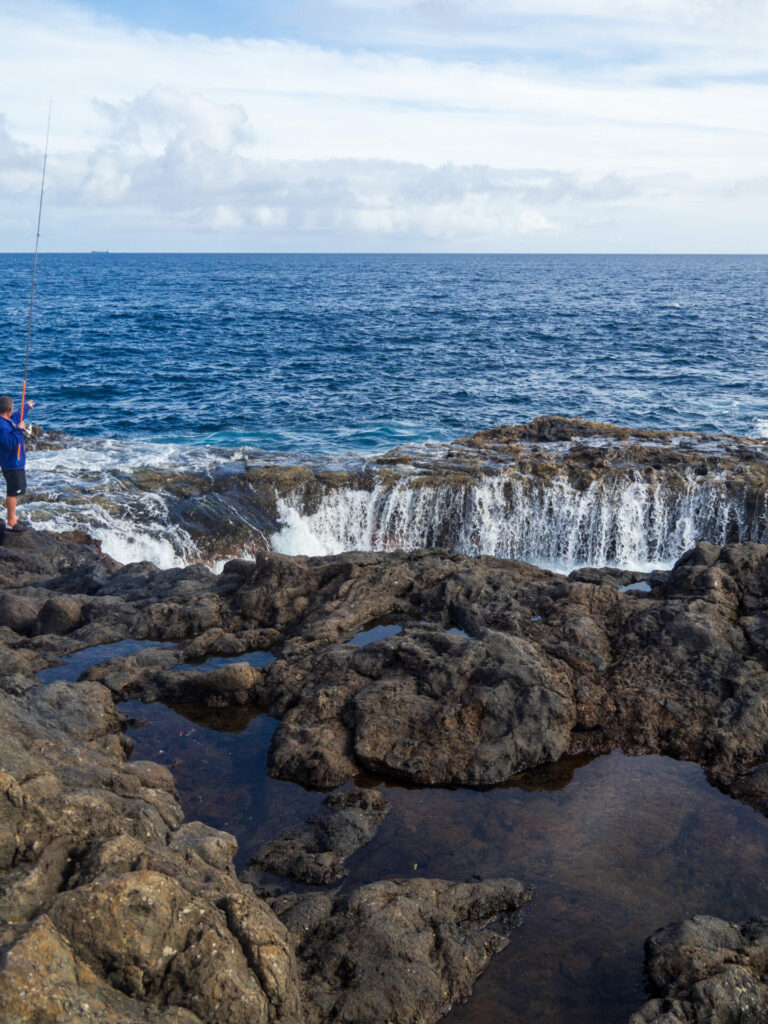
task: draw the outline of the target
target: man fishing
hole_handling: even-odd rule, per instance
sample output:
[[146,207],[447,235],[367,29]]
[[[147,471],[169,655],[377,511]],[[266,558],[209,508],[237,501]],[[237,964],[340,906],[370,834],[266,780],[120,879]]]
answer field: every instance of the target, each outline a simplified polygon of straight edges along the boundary
[[7,516],[7,528],[17,533],[28,528],[18,520],[16,509],[18,497],[26,492],[26,483],[25,466],[26,461],[24,419],[35,405],[34,401],[25,402],[21,411],[13,412],[13,397],[3,394],[0,398],[0,467],[6,482],[7,496],[6,500]]
[[[51,119],[51,104],[49,108],[44,155],[31,286],[20,412],[14,413],[12,396],[0,395],[0,468],[6,481],[7,495],[6,501],[8,530],[20,532],[28,528],[19,521],[16,513],[17,499],[26,492],[25,465],[26,461],[24,420],[35,404],[33,401],[25,401],[27,388],[33,309],[46,169]],[[2,545],[6,527],[0,529],[0,543]]]

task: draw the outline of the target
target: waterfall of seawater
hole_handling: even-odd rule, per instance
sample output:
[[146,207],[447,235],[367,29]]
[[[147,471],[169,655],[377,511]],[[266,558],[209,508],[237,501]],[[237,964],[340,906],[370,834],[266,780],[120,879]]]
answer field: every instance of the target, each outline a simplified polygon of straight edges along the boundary
[[565,572],[586,564],[640,570],[670,567],[684,551],[703,538],[720,544],[734,540],[766,540],[766,498],[762,497],[759,508],[750,508],[747,496],[733,496],[723,478],[709,478],[705,484],[690,476],[681,488],[661,480],[652,484],[641,478],[594,482],[581,491],[562,478],[546,483],[533,479],[490,476],[466,488],[431,486],[417,479],[390,486],[379,484],[371,490],[328,490],[314,512],[303,513],[301,494],[278,501],[282,528],[270,538],[275,550],[289,554],[322,555],[351,550],[377,551],[438,547],[468,554],[520,559]]

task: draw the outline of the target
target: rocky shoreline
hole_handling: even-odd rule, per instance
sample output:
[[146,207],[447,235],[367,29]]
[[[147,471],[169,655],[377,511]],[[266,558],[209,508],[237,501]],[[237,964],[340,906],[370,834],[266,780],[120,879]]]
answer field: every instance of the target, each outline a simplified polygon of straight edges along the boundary
[[[357,456],[304,460],[258,452],[213,450],[196,466],[193,453],[181,451],[162,468],[121,462],[96,480],[86,456],[82,475],[53,474],[49,482],[56,492],[30,494],[35,524],[63,521],[97,532],[98,536],[162,537],[168,555],[215,564],[232,557],[249,557],[275,547],[293,554],[318,554],[338,551],[438,548],[475,555],[486,554],[571,567],[582,564],[671,564],[699,538],[715,543],[768,540],[768,444],[766,440],[670,431],[638,430],[565,417],[542,417],[526,425],[497,427],[447,444],[407,446],[365,460]],[[36,442],[41,456],[87,442],[47,434]]]
[[[660,753],[701,763],[718,786],[766,814],[768,801],[768,546],[699,544],[670,571],[649,574],[589,568],[564,577],[518,562],[429,551],[294,558],[271,553],[227,564],[219,576],[200,566],[162,571],[144,562],[121,567],[86,536],[34,532],[9,536],[0,553],[0,767],[3,793],[0,820],[0,1020],[12,1022],[104,1021],[176,1024],[251,1021],[429,1022],[465,998],[532,894],[524,879],[386,879],[348,891],[262,890],[257,875],[234,873],[235,839],[198,822],[184,822],[171,773],[159,764],[130,760],[119,702],[131,698],[224,705],[253,704],[280,720],[268,758],[272,776],[329,790],[355,781],[361,770],[423,786],[489,787],[566,755],[607,752]],[[645,948],[651,998],[632,1022],[759,1021],[768,1018],[766,920],[737,925],[701,917],[673,927],[665,920]],[[262,849],[263,867],[323,886],[343,876],[345,859],[370,838],[386,812],[385,802],[352,789],[330,797],[328,808]],[[159,643],[91,665],[77,682],[39,682],[34,675],[82,649],[129,640]],[[254,666],[244,656],[268,650],[274,659]],[[392,635],[374,638],[381,624],[392,624]],[[525,943],[524,924],[511,941]]]

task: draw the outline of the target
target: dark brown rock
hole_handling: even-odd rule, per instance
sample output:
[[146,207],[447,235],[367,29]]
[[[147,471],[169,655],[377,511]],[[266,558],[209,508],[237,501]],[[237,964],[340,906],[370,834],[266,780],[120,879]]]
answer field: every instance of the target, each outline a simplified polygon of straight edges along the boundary
[[[236,936],[227,924],[227,914],[204,899],[195,898],[180,883],[166,873],[136,870],[111,878],[102,878],[59,896],[51,906],[50,917],[76,953],[113,987],[134,998],[186,1007],[206,1022],[225,1020],[238,1024],[266,1024],[269,1019],[294,1019],[299,1007],[294,964],[282,930],[266,907],[260,911],[256,900],[244,893],[229,899],[228,910],[240,935]],[[273,993],[277,997],[270,1013],[270,1000],[242,945],[247,941],[270,965],[280,980]],[[271,951],[261,950],[267,935]],[[288,1007],[280,996],[288,996]]]
[[[768,721],[768,546],[699,544],[668,573],[653,575],[651,591],[620,592],[628,577],[605,571],[581,571],[568,579],[518,562],[429,551],[294,559],[263,552],[253,562],[231,561],[219,577],[200,567],[162,572],[146,564],[97,572],[98,553],[37,533],[0,550],[0,578],[34,608],[71,596],[80,608],[79,624],[65,637],[0,632],[0,767],[0,861],[3,915],[0,996],[20,1020],[35,1020],[35,999],[47,1014],[73,1020],[88,996],[100,1009],[93,1019],[164,1020],[168,1012],[216,1020],[215,1002],[236,1020],[241,1002],[254,1019],[317,1020],[433,1020],[467,989],[499,940],[477,926],[451,883],[379,883],[345,895],[286,898],[274,904],[295,935],[289,939],[264,903],[233,875],[230,839],[203,826],[183,825],[171,778],[159,767],[128,765],[111,693],[222,703],[256,702],[281,720],[269,758],[273,774],[317,786],[338,786],[364,769],[424,784],[485,785],[507,780],[528,765],[614,749],[668,754],[701,762],[723,788],[765,810]],[[657,999],[638,1020],[694,1022],[711,1005],[714,1021],[731,1021],[762,1006],[762,930],[727,925],[728,944],[713,933],[682,944],[700,951],[680,960],[677,942],[661,943],[649,961]],[[97,637],[170,640],[191,657],[239,654],[268,645],[278,657],[267,669],[171,670],[183,657],[181,649],[149,650],[89,670],[90,681],[36,686],[29,673]],[[125,915],[123,934],[137,936],[146,893],[166,909],[170,954],[150,929],[135,948],[121,947],[118,926],[97,937],[82,923],[90,913]],[[49,948],[52,978],[18,995],[19,964]],[[360,648],[347,642],[383,618],[401,624],[401,633]],[[175,930],[183,912],[195,925],[177,942]],[[234,973],[227,993],[218,988],[224,961]],[[384,966],[378,978],[371,965],[378,955]]]
[[39,634],[53,633],[63,635],[70,633],[79,626],[82,620],[82,605],[80,601],[73,597],[66,595],[60,595],[49,598],[42,606],[37,616],[36,631]]
[[85,964],[77,960],[66,940],[57,931],[48,917],[44,915],[35,921],[16,929],[12,942],[0,952],[0,1020],[9,1024],[129,1024],[200,1024],[200,1018],[179,1007],[161,1009],[132,999],[101,981]]
[[656,996],[630,1018],[629,1024],[689,1024],[694,1021],[712,1024],[764,1024],[768,1016],[768,918],[755,918],[740,926],[714,917],[697,916],[691,919],[661,929],[649,938],[646,944],[646,968],[649,982]]
[[273,901],[274,908],[296,940],[308,1005],[307,1024],[321,1024],[333,1020],[357,1024],[383,1024],[406,1021],[410,1024],[432,1024],[447,1012],[452,1004],[467,999],[474,979],[483,971],[493,953],[507,946],[509,939],[488,925],[499,915],[512,915],[531,897],[531,890],[510,878],[464,883],[418,879],[380,882],[362,887],[347,895],[284,896]]
[[142,761],[126,765],[122,739],[122,717],[114,708],[109,691],[95,682],[57,683],[0,690],[0,921],[0,1021],[106,1024],[140,1021],[174,1024],[283,1021],[300,1024],[301,1002],[295,957],[285,930],[251,888],[237,881],[231,859],[237,847],[233,837],[195,822],[184,824],[169,770]]
[[166,672],[179,663],[180,655],[176,648],[150,646],[131,654],[114,658],[88,668],[82,674],[82,678],[98,682],[109,688],[116,698],[122,700],[142,696],[151,698],[155,692],[156,681],[162,672]]
[[768,764],[762,764],[756,766],[743,775],[739,775],[730,785],[730,791],[732,795],[756,808],[764,814],[768,814]]
[[285,830],[258,850],[250,862],[262,870],[284,875],[308,884],[324,885],[342,878],[347,874],[345,862],[352,854],[370,841],[389,810],[389,804],[383,794],[376,790],[354,789],[331,795],[325,799],[325,809],[313,815],[300,825]]
[[155,680],[158,691],[163,698],[177,703],[201,703],[212,707],[244,704],[249,702],[258,703],[263,679],[262,671],[244,661],[222,666],[208,672],[191,669],[160,673]]
[[9,593],[5,593],[0,596],[0,625],[8,627],[18,634],[31,635],[37,621],[37,610],[30,601],[22,597]]
[[[338,602],[339,588],[358,587],[365,612],[389,600],[385,590],[361,596],[382,565],[377,558],[294,566],[287,559],[264,565],[276,583],[266,597],[276,614],[261,622],[242,617],[238,594],[242,577],[232,572],[216,577],[196,570],[161,573],[144,565],[116,571],[86,599],[74,597],[83,621],[67,639],[48,632],[30,640],[8,630],[0,644],[15,673],[0,679],[0,937],[0,1018],[32,1024],[43,1022],[182,1024],[257,1021],[299,1024],[324,1018],[331,994],[315,947],[307,939],[302,982],[293,939],[250,885],[237,880],[231,860],[237,847],[232,837],[196,822],[184,823],[169,770],[147,762],[126,763],[121,718],[112,698],[166,692],[188,699],[224,703],[267,698],[265,675],[244,662],[208,672],[195,668],[169,672],[181,659],[180,649],[150,647],[93,667],[82,682],[39,684],[24,674],[27,667],[75,652],[92,637],[203,636],[201,652],[244,651],[281,641],[274,620],[291,626],[284,646],[298,645],[282,662],[295,667],[293,698],[276,684],[269,686],[270,699],[291,701],[306,689],[303,654],[355,629],[361,608],[350,613],[336,603],[336,622],[326,623],[326,602]],[[335,901],[328,910],[335,949],[361,942],[360,977],[379,942],[389,949],[387,971],[368,1005],[363,989],[346,983],[338,994],[362,1024],[379,1020],[383,1007],[407,1000],[401,980],[403,949],[409,957],[437,942],[444,952],[420,974],[414,996],[407,997],[419,1020],[437,1019],[451,998],[464,998],[473,979],[505,939],[483,929],[480,920],[512,909],[528,895],[514,882],[471,897],[450,883],[426,883],[423,891],[404,882],[402,916],[391,921],[384,906],[368,915],[373,890],[358,901]],[[375,790],[333,795],[327,808],[333,876],[343,872],[343,858],[370,836],[386,810],[384,800]],[[55,579],[36,571],[34,543],[28,542],[14,564],[34,606],[48,607],[49,627],[67,595],[54,588],[80,564],[69,548],[50,562],[63,570]],[[399,560],[387,575],[393,586],[410,589],[414,581],[407,562]],[[308,614],[312,619],[306,646],[296,636]],[[423,561],[424,580],[435,582],[435,563]],[[247,567],[250,600],[258,584]],[[208,625],[209,613],[227,626]],[[343,721],[333,723],[346,736]],[[446,569],[439,558],[437,576]]]

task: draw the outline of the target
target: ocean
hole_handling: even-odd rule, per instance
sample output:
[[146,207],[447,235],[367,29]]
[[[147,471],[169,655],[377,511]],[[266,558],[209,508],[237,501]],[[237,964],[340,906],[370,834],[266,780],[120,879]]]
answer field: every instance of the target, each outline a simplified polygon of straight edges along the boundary
[[[30,451],[24,513],[36,527],[87,528],[113,557],[172,567],[204,560],[216,570],[226,558],[269,547],[293,555],[439,546],[474,555],[512,556],[564,571],[589,564],[644,570],[669,566],[699,538],[768,540],[768,443],[744,443],[714,434],[766,435],[766,258],[680,257],[49,256],[42,256],[29,371],[35,421],[49,433]],[[367,775],[364,784],[384,787],[391,810],[377,837],[351,860],[346,889],[392,877],[519,877],[537,888],[521,928],[476,984],[471,999],[448,1013],[453,1024],[516,1020],[568,1024],[623,1020],[647,998],[641,969],[643,940],[660,925],[704,912],[739,921],[768,907],[764,856],[768,824],[761,814],[718,789],[700,766],[653,754],[631,758],[616,750],[538,766],[495,788],[416,787]],[[207,708],[156,702],[121,704],[136,757],[171,765],[186,816],[237,836],[241,868],[261,843],[318,808],[323,794],[268,777],[266,764],[277,722],[258,707]],[[502,446],[473,464],[478,448],[446,444],[474,431],[557,413],[642,427],[694,429],[701,436],[666,438],[662,446],[647,437],[524,438],[514,465]],[[19,394],[30,263],[27,257],[0,256],[0,314],[6,354],[4,389]],[[40,676],[77,678],[88,664],[147,646],[132,640],[85,649]],[[679,614],[662,637],[678,659],[699,624]],[[475,627],[494,644],[468,656],[481,677],[504,635]],[[599,637],[586,617],[565,624],[576,636]],[[527,653],[519,678],[543,673]],[[685,721],[686,709],[671,700],[665,712]],[[366,625],[352,642],[370,639],[380,621]],[[548,701],[522,693],[520,707]],[[584,657],[602,660],[597,640]],[[397,444],[399,459],[378,457]]]
[[[250,457],[268,463],[312,459],[315,465],[374,455],[397,445],[441,443],[505,423],[522,423],[541,415],[562,414],[632,426],[760,436],[768,433],[768,256],[202,255],[43,254],[39,260],[30,356],[29,395],[37,400],[33,421],[69,436],[59,448],[30,454],[31,521],[92,528],[117,558],[147,557],[161,565],[182,564],[196,556],[182,529],[163,521],[164,498],[145,492],[131,505],[127,475],[139,467],[206,472],[213,466]],[[1,255],[0,260],[0,330],[6,345],[2,390],[20,394],[32,260],[30,255]]]

